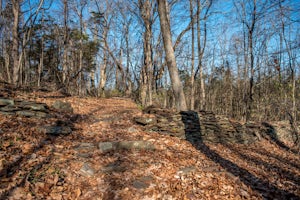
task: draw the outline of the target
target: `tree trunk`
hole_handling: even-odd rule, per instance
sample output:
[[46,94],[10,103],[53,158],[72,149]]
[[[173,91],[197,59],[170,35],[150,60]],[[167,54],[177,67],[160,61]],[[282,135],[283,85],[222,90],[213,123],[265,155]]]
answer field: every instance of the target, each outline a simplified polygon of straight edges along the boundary
[[126,71],[125,80],[127,81],[125,91],[125,95],[129,97],[130,95],[131,97],[132,91],[132,84],[130,76],[131,76],[130,73],[130,58],[129,35],[129,30],[130,24],[129,22],[127,27],[126,25],[126,34],[125,38],[126,48]]
[[144,35],[143,40],[144,60],[141,78],[140,85],[140,93],[142,104],[143,106],[147,106],[152,104],[152,83],[153,75],[152,70],[153,72],[152,66],[153,68],[152,51],[152,46],[151,42],[152,36],[152,15],[151,17],[152,6],[150,0],[144,0],[146,1],[139,0],[139,4],[140,14],[142,17],[144,25]]
[[14,17],[12,31],[12,50],[13,68],[13,75],[12,80],[14,85],[17,85],[19,82],[19,42],[19,38],[18,34],[19,24],[20,6],[20,4],[19,0],[12,0],[13,14]]
[[176,109],[179,110],[187,110],[186,102],[184,93],[181,81],[179,75],[175,57],[174,50],[172,44],[171,32],[170,27],[170,22],[167,17],[168,13],[167,8],[167,1],[165,0],[157,0],[159,17],[160,19],[160,25],[163,39],[166,58],[168,68],[172,85],[172,87],[175,99]]
[[68,21],[68,11],[69,13],[68,6],[68,1],[66,0],[64,0],[64,33],[63,56],[62,73],[62,83],[65,84],[66,82],[67,75],[68,69],[68,52],[69,38]]
[[[194,69],[195,49],[194,44],[194,24],[192,24],[191,30],[192,32],[192,39],[191,43],[192,43],[191,51],[192,55],[191,62],[191,78],[190,82],[191,86],[190,106],[190,109],[193,110],[194,110],[195,98],[195,93],[194,78],[195,74]],[[193,23],[193,19],[194,18],[193,13],[193,2],[194,1],[190,0],[190,19]]]
[[[103,60],[101,65],[100,66],[100,79],[98,88],[100,95],[100,97],[105,97],[105,92],[104,92],[107,76],[106,77],[107,60],[107,53],[105,49],[103,52]],[[106,29],[104,29],[103,36],[103,41],[106,41],[107,40],[107,36],[108,30]],[[105,47],[106,42],[103,43],[105,43],[104,45]]]
[[248,104],[247,108],[246,121],[250,120],[250,119],[252,115],[253,100],[254,86],[254,63],[253,46],[253,34],[251,30],[249,33],[249,42],[250,60],[250,74],[249,91]]
[[[199,76],[200,84],[200,109],[204,109],[206,101],[205,103],[206,96],[205,95],[205,87],[203,75],[203,69],[202,60],[204,53],[204,52],[206,45],[206,20],[204,23],[204,39],[203,46],[201,46],[201,36],[200,21],[201,5],[201,1],[199,0],[197,0],[197,11],[196,15],[197,21],[197,39],[198,57]],[[211,2],[210,2],[205,13],[204,21],[206,18],[208,14],[208,12],[211,6]]]
[[79,78],[78,82],[79,80],[79,85],[78,92],[80,96],[84,95],[83,90],[83,85],[84,83],[82,70],[83,66],[83,49],[82,51],[83,46],[82,35],[82,31],[81,29],[81,34],[80,38],[81,36],[80,42],[79,57],[79,70],[78,68],[79,74]]
[[251,116],[252,116],[253,104],[254,86],[254,59],[253,38],[256,22],[256,0],[253,0],[253,8],[252,17],[251,26],[247,26],[248,28],[248,39],[250,58],[250,75],[249,90],[248,105],[246,115],[246,121],[250,120]]
[[100,67],[100,74],[99,89],[100,97],[105,97],[105,92],[104,92],[106,81],[106,75],[107,61],[107,57],[106,52],[104,52],[104,56],[102,65]]
[[7,79],[8,83],[11,83],[11,75],[9,65],[10,61],[10,57],[8,53],[7,54],[7,50],[4,50],[5,65],[6,72],[7,76]]
[[[38,68],[38,75],[37,86],[40,87],[41,80],[42,70],[43,72],[43,67],[44,51],[44,34],[43,32],[41,39],[41,51],[40,60]],[[42,17],[42,26],[44,26],[44,12],[43,10]]]

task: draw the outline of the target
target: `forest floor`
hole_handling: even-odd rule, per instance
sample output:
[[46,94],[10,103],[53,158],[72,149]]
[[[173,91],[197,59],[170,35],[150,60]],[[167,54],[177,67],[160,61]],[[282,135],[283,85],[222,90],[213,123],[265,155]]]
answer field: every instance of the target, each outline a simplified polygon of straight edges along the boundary
[[[245,145],[240,144],[228,145],[201,143],[194,145],[185,140],[153,132],[144,132],[139,125],[135,124],[133,118],[142,115],[141,111],[132,100],[124,98],[112,98],[108,99],[69,97],[65,97],[57,93],[31,92],[17,92],[9,94],[2,94],[2,96],[18,99],[23,99],[46,103],[50,105],[57,99],[71,103],[75,114],[61,114],[60,120],[68,121],[72,118],[76,118],[72,133],[68,135],[54,136],[46,135],[36,130],[38,126],[56,123],[54,118],[40,119],[0,115],[0,133],[1,137],[0,154],[0,199],[122,199],[139,200],[162,199],[169,200],[193,199],[197,200],[206,199],[300,199],[300,159],[299,154],[282,148],[271,141],[263,139],[256,143]],[[148,141],[156,148],[150,149],[117,149],[113,151],[103,152],[99,151],[98,143],[112,141]]]

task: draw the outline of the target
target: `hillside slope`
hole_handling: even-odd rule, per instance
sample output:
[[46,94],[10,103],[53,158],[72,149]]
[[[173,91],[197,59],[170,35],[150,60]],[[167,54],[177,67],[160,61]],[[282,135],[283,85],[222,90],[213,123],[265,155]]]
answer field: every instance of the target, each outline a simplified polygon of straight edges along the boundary
[[[141,127],[134,122],[134,117],[141,116],[142,112],[134,102],[129,99],[121,98],[102,99],[92,98],[65,97],[57,93],[44,93],[40,92],[24,93],[9,93],[2,90],[2,98],[30,100],[51,105],[57,100],[71,103],[75,113],[63,113],[55,111],[50,107],[48,112],[52,117],[39,118],[0,114],[0,199],[125,199],[164,199],[168,200],[177,199],[300,199],[300,159],[298,154],[283,148],[270,141],[264,140],[251,144],[214,144],[206,143],[192,144],[185,140],[153,132],[143,131]],[[40,131],[40,127],[52,126],[62,124],[72,128],[71,134],[59,134],[55,135]]]

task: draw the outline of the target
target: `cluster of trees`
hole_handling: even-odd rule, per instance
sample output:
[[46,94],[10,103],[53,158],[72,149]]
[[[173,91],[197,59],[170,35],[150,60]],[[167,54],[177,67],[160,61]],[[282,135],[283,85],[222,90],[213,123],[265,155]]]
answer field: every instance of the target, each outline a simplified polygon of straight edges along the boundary
[[12,83],[17,86],[45,87],[55,89],[63,89],[70,94],[84,96],[126,95],[134,98],[144,106],[155,104],[166,107],[174,107],[179,110],[194,109],[212,110],[216,113],[247,120],[256,119],[283,120],[289,117],[295,120],[300,117],[300,73],[300,49],[300,7],[296,0],[231,0],[227,1],[211,0],[57,0],[50,1],[38,0],[0,0],[0,81]]

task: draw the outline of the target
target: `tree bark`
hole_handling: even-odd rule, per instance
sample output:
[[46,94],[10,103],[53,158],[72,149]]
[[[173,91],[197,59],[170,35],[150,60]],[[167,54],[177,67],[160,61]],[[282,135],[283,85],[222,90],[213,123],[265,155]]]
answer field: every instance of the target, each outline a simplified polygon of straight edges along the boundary
[[19,26],[20,5],[20,1],[18,0],[12,0],[13,14],[14,17],[12,31],[12,38],[13,36],[12,43],[12,50],[13,68],[13,75],[12,80],[14,85],[17,85],[19,80],[19,38],[18,34]]
[[[192,36],[191,40],[192,39],[191,43],[192,43],[191,51],[192,55],[191,62],[191,78],[190,82],[191,86],[190,103],[190,109],[193,110],[194,110],[195,98],[195,93],[194,78],[195,74],[194,69],[195,51],[194,42],[194,23],[192,23],[192,27],[191,26]],[[191,22],[195,21],[194,20],[193,11],[193,0],[190,0],[190,18]]]
[[150,0],[144,0],[146,1],[139,0],[139,7],[141,16],[143,20],[144,28],[143,46],[144,52],[144,61],[143,66],[140,83],[140,93],[142,104],[143,106],[147,106],[152,104],[152,82],[153,76],[152,72],[153,70],[152,47],[151,41],[152,37],[152,18],[151,14],[152,6]]
[[253,43],[253,39],[254,31],[256,23],[256,0],[253,0],[253,7],[251,26],[247,25],[248,31],[248,39],[250,58],[250,70],[249,95],[247,111],[246,116],[246,121],[250,120],[250,119],[252,115],[253,104],[254,86],[254,54]]
[[171,32],[170,27],[170,22],[167,17],[168,13],[167,8],[167,1],[165,0],[157,0],[159,17],[160,19],[160,24],[163,40],[166,57],[167,64],[170,76],[173,92],[175,99],[176,109],[179,110],[187,110],[186,102],[182,84],[180,80],[180,79],[176,62],[174,51],[172,44]]
[[204,109],[206,103],[205,101],[206,97],[205,90],[205,85],[203,75],[203,69],[202,60],[204,53],[204,52],[206,45],[206,37],[207,33],[206,26],[206,20],[208,13],[209,10],[212,4],[211,0],[206,10],[204,20],[204,36],[203,46],[201,46],[201,31],[200,22],[201,24],[200,14],[202,9],[201,8],[201,1],[199,0],[197,0],[197,11],[196,15],[197,23],[197,39],[198,57],[198,66],[199,70],[200,88],[200,109]]
[[63,1],[64,7],[64,31],[63,52],[63,56],[62,73],[62,83],[64,84],[66,83],[68,68],[68,54],[69,38],[68,15],[69,10],[68,7],[68,1],[66,0]]

